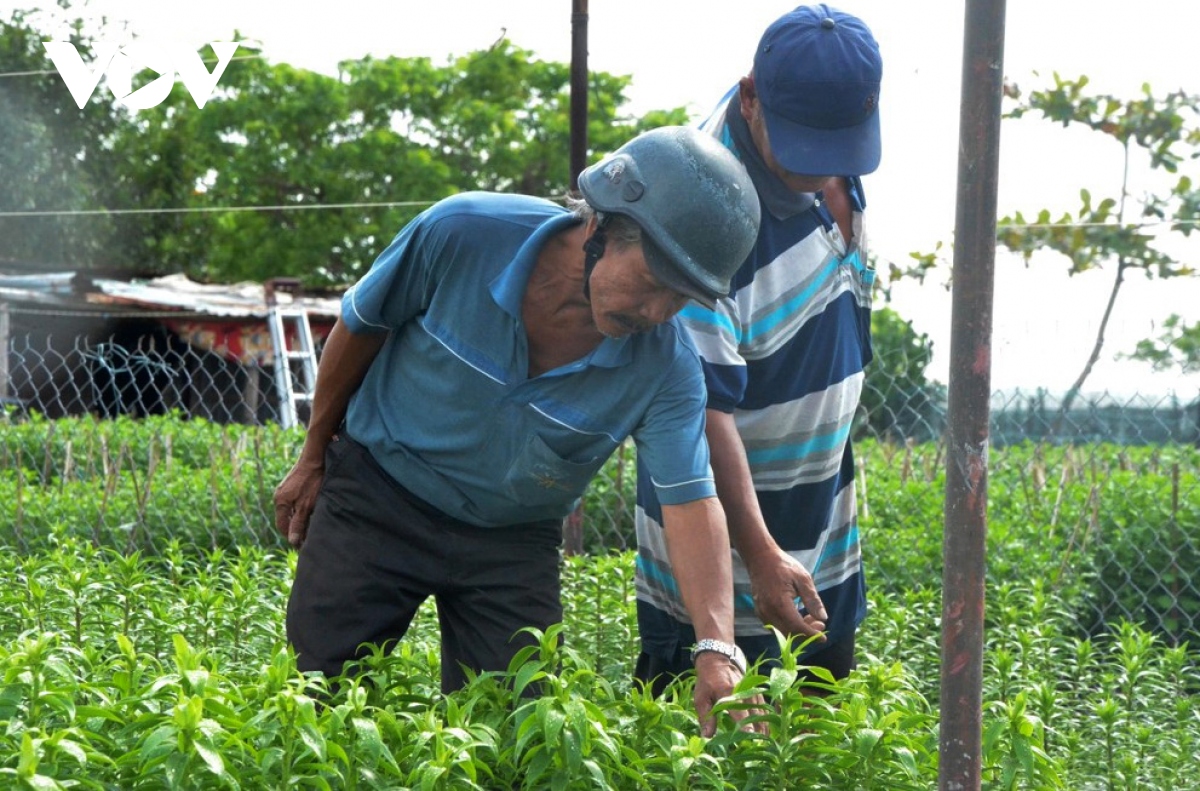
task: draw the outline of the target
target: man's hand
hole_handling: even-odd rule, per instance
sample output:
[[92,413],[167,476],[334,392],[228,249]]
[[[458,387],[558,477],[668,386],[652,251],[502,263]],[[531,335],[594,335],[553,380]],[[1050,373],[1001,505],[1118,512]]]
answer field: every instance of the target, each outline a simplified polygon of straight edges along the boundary
[[307,465],[302,461],[294,466],[274,492],[276,528],[292,547],[298,548],[303,544],[308,528],[308,522],[314,507],[324,474],[323,466]]
[[276,528],[297,549],[303,544],[324,476],[324,459],[326,450],[347,414],[348,405],[389,334],[385,332],[352,333],[339,316],[326,339],[318,367],[311,412],[299,460],[277,488],[274,495]]
[[[695,661],[696,681],[694,692],[694,701],[702,736],[708,738],[716,733],[716,719],[711,712],[714,706],[733,695],[734,688],[743,675],[726,656],[711,651],[698,654]],[[727,713],[739,722],[754,714],[762,714],[766,703],[759,694],[748,700],[758,708],[731,710]],[[767,733],[766,723],[743,724],[746,730],[759,733]]]
[[[787,636],[800,635],[807,637],[819,635],[818,642],[825,642],[824,632],[827,615],[810,573],[799,562],[782,550],[777,550],[752,564],[747,563],[756,613],[763,623],[774,627]],[[800,613],[795,602],[798,597],[808,613]]]
[[[814,636],[824,631],[827,615],[810,574],[801,564],[781,549],[770,534],[762,515],[742,440],[732,414],[709,408],[706,413],[706,429],[720,501],[727,516],[731,540],[749,571],[756,613],[761,620],[788,635]],[[798,597],[809,613],[802,616],[795,604]]]

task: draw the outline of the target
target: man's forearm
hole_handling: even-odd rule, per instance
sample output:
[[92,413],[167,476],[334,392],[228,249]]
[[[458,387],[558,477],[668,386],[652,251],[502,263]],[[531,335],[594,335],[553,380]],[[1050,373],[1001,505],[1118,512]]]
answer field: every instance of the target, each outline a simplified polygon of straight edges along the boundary
[[[763,621],[786,632],[810,635],[823,630],[826,612],[810,573],[797,561],[784,552],[769,531],[759,505],[743,443],[731,414],[708,410],[706,432],[720,501],[726,515],[730,537],[749,573],[756,612]],[[794,605],[797,596],[808,610],[808,615],[801,615]]]
[[732,545],[749,565],[759,557],[773,554],[778,547],[769,533],[759,505],[743,443],[731,414],[709,408],[706,414],[706,431],[719,499],[725,513]]
[[321,463],[325,448],[344,418],[351,398],[362,382],[369,368],[387,337],[387,333],[352,334],[339,317],[326,341],[318,368],[311,413],[304,445],[301,454],[301,461]]
[[710,638],[733,642],[733,589],[729,539],[721,506],[715,498],[706,498],[679,505],[664,505],[662,509],[669,557],[684,604],[691,618],[698,639]]

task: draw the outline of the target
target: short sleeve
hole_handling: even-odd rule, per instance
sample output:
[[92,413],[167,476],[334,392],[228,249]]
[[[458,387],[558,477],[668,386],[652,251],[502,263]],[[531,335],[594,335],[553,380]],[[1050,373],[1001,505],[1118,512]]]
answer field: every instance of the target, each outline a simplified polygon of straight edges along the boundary
[[684,328],[700,356],[707,394],[707,407],[729,413],[739,406],[745,394],[747,383],[746,361],[741,353],[741,342],[743,335],[742,323],[737,312],[737,304],[732,298],[718,300],[715,309],[709,309],[691,302],[680,314]]
[[429,305],[435,281],[434,267],[444,243],[433,214],[430,209],[406,225],[378,257],[366,275],[347,291],[342,300],[342,320],[352,332],[360,333],[390,330],[401,326],[416,316]]
[[644,464],[661,504],[674,505],[714,496],[716,492],[705,433],[705,400],[704,381],[698,359],[692,347],[681,339],[678,352],[657,383],[658,389],[640,425],[633,434],[638,450],[639,462]]

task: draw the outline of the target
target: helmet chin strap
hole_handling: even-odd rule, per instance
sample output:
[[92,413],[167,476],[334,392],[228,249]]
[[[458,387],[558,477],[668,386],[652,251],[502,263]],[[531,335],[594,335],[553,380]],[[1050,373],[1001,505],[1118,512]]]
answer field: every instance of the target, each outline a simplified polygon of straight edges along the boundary
[[596,264],[603,255],[606,247],[606,236],[605,227],[607,223],[607,217],[599,222],[596,228],[584,243],[583,247],[585,254],[583,288],[583,294],[590,304],[590,278]]

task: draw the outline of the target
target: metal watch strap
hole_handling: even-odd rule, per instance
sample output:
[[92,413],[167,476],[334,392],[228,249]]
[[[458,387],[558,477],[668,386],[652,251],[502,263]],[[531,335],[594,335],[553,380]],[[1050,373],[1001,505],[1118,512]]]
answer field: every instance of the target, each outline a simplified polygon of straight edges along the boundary
[[746,659],[741,649],[737,645],[710,638],[706,638],[698,641],[690,652],[693,663],[698,655],[705,652],[714,652],[725,656],[741,673],[745,674],[747,667]]

